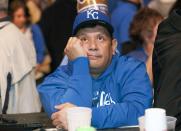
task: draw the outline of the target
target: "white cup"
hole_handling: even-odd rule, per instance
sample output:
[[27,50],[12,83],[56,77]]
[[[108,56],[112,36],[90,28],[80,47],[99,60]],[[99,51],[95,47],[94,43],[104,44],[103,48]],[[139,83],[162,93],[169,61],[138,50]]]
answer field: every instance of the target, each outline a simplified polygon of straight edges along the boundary
[[68,127],[68,131],[76,131],[77,128],[84,126],[90,126],[91,124],[92,111],[91,108],[83,107],[74,107],[67,110],[67,117]]
[[[175,131],[176,122],[177,118],[172,116],[166,116],[167,126],[167,130],[170,131]],[[145,131],[145,116],[140,116],[138,119],[140,131]]]
[[168,131],[175,131],[176,122],[177,118],[172,116],[168,116],[166,117],[167,121],[167,127]]
[[148,131],[165,131],[167,130],[166,117],[166,113],[165,109],[157,108],[149,108],[151,109],[146,109],[145,114],[145,130]]

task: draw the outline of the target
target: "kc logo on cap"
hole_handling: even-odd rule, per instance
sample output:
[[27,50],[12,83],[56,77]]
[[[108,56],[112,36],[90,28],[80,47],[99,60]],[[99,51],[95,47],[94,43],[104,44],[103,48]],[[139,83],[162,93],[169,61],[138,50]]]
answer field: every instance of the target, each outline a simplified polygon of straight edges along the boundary
[[89,18],[95,19],[99,19],[98,14],[100,13],[98,11],[94,10],[87,10],[87,19],[91,19]]
[[104,26],[112,33],[113,32],[113,28],[111,24],[109,16],[99,10],[91,9],[85,11],[78,13],[78,14],[75,19],[73,26],[72,34],[75,35],[75,34],[80,27],[84,27],[85,25],[87,26],[91,24],[95,24],[99,25]]

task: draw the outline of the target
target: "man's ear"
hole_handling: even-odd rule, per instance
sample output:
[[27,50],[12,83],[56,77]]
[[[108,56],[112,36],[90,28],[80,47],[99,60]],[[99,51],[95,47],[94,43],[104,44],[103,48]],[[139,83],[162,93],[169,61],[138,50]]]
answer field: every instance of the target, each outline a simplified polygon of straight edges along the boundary
[[116,39],[112,39],[112,53],[114,56],[116,51],[117,45],[117,40]]

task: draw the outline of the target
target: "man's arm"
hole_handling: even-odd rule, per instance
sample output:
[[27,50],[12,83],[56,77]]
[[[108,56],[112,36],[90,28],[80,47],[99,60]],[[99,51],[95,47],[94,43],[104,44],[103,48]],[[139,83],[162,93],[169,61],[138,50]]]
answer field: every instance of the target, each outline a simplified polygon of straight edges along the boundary
[[49,115],[49,117],[52,113],[58,111],[53,107],[56,105],[62,104],[68,102],[74,104],[78,106],[84,106],[91,107],[92,103],[92,82],[91,77],[89,73],[88,60],[86,57],[80,57],[72,61],[73,70],[71,76],[67,74],[63,71],[63,67],[60,66],[56,71],[47,78],[45,80],[38,88],[39,94],[45,110]]
[[89,72],[89,63],[86,52],[85,51],[82,47],[80,39],[79,39],[75,37],[70,37],[70,38],[65,49],[65,53],[71,61],[72,67],[72,72],[68,74],[63,71],[63,67],[60,66],[55,72],[55,73],[49,76],[39,88],[38,90],[40,94],[41,100],[45,109],[45,110],[49,115],[49,116],[54,112],[59,110],[55,110],[54,106],[62,104],[68,102],[78,106],[84,106],[91,107],[92,103],[92,81],[91,76]]
[[[119,82],[124,84],[119,84],[120,92],[120,102],[116,104],[108,106],[93,108],[92,125],[98,128],[108,128],[124,126],[129,125],[134,125],[138,124],[137,121],[138,117],[145,114],[144,113],[145,109],[151,107],[152,103],[152,88],[147,74],[146,71],[145,65],[142,63],[140,63],[136,65],[136,66],[132,64],[124,66],[122,70],[129,71],[125,69],[126,68],[133,68],[129,72],[129,75],[122,74],[125,76],[123,77],[122,78],[121,74],[119,73],[121,79],[119,80],[125,82]],[[135,66],[135,68],[129,67],[131,66]]]

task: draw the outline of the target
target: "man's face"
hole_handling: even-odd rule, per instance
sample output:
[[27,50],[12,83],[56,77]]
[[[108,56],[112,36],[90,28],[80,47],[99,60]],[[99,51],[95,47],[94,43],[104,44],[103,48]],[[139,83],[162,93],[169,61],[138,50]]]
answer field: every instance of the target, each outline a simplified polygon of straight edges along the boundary
[[21,29],[22,28],[24,27],[26,23],[26,19],[25,12],[23,8],[20,8],[16,10],[13,15],[13,22],[17,27]]
[[103,27],[98,25],[92,28],[86,28],[80,29],[76,35],[81,41],[81,44],[85,51],[86,51],[90,64],[90,69],[91,73],[93,76],[97,76],[101,74],[107,67],[110,63],[112,58],[112,56],[115,52],[116,47],[117,45],[116,40],[112,40],[111,36],[110,35],[107,30]]

